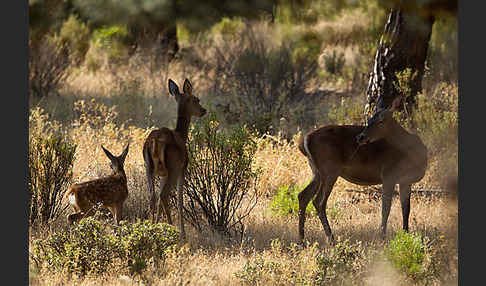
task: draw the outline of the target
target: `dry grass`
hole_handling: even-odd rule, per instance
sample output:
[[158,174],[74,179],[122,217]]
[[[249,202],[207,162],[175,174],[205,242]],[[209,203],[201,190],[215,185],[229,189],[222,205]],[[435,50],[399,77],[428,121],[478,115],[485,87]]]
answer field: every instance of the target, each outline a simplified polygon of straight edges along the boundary
[[[240,285],[245,283],[235,274],[244,270],[245,266],[261,258],[273,268],[262,272],[256,285],[278,285],[311,284],[318,270],[315,255],[332,247],[327,242],[319,218],[309,213],[305,227],[307,247],[298,247],[298,218],[294,215],[284,217],[273,215],[269,208],[272,197],[281,186],[304,186],[311,180],[311,171],[305,158],[297,149],[296,145],[277,138],[276,142],[272,139],[257,138],[259,146],[255,159],[255,167],[262,170],[258,189],[263,195],[251,214],[244,220],[245,230],[242,237],[223,237],[208,230],[199,233],[186,224],[188,241],[169,254],[163,265],[149,267],[142,275],[131,276],[122,271],[111,271],[102,276],[88,277],[77,277],[64,273],[55,273],[30,265],[30,285]],[[178,61],[156,68],[145,65],[143,61],[134,59],[131,65],[113,70],[106,69],[91,73],[81,69],[71,75],[60,97],[44,99],[40,102],[31,101],[32,107],[39,106],[49,111],[50,118],[41,120],[40,125],[30,127],[39,128],[48,121],[57,120],[66,137],[77,144],[74,167],[74,181],[79,182],[105,175],[109,172],[108,160],[100,148],[100,144],[118,154],[130,141],[130,150],[125,163],[128,180],[129,196],[124,209],[125,220],[131,221],[148,217],[148,196],[142,154],[142,142],[154,126],[175,127],[175,101],[167,95],[166,84],[169,77],[179,82],[188,77],[194,84],[195,92],[202,96],[203,106],[212,74],[204,74],[204,70]],[[345,190],[362,188],[338,178],[328,202],[328,208],[336,213],[329,219],[334,235],[355,242],[362,242],[366,250],[376,254],[366,257],[365,268],[360,285],[419,285],[384,260],[380,254],[385,243],[379,237],[379,227],[381,220],[381,199]],[[418,232],[432,241],[430,256],[436,265],[438,274],[427,281],[428,285],[458,285],[457,202],[444,197],[424,197],[413,194],[411,203],[410,230]],[[332,22],[321,22],[314,28],[322,35],[329,31],[322,53],[332,50],[344,51],[347,64],[353,65],[359,54],[352,41],[359,31],[370,24],[360,11]],[[444,184],[438,179],[445,169],[440,160],[431,157],[428,171],[424,179],[413,187],[434,189]],[[401,228],[402,218],[399,200],[394,197],[388,224],[388,240]],[[67,228],[64,216],[50,225],[30,230],[30,239],[46,237],[50,233]],[[73,112],[73,107],[82,99],[89,108],[79,113]],[[323,106],[314,107],[320,115],[329,109],[328,100],[323,98]],[[83,112],[88,115],[88,110],[100,111],[98,119],[89,115],[85,121],[81,120]],[[336,83],[319,82],[320,86],[332,87]],[[279,247],[271,243],[278,239]],[[208,58],[212,51],[205,51]],[[265,26],[262,31],[269,32]]]
[[[127,276],[116,272],[97,277],[73,278],[66,274],[54,274],[45,270],[33,269],[31,275],[31,285],[104,285],[132,285],[142,281],[144,285],[158,284],[167,285],[239,285],[243,282],[234,275],[243,269],[246,263],[262,257],[280,267],[278,272],[265,272],[258,284],[290,284],[298,272],[300,279],[311,279],[316,272],[315,253],[329,248],[320,222],[314,215],[308,214],[305,230],[309,246],[303,249],[294,247],[298,240],[297,226],[298,221],[296,216],[283,217],[274,215],[269,211],[270,199],[278,187],[292,184],[305,185],[310,179],[310,169],[305,159],[293,144],[273,144],[273,140],[260,139],[255,165],[262,169],[259,191],[266,195],[244,222],[246,227],[242,239],[235,237],[229,239],[208,231],[198,233],[189,227],[187,244],[170,254],[165,264],[156,269],[150,268],[140,276]],[[78,145],[74,170],[75,181],[89,180],[109,172],[108,162],[101,150],[100,143],[117,153],[130,141],[130,150],[126,162],[129,190],[129,196],[125,210],[126,219],[131,221],[148,216],[148,196],[141,152],[143,139],[150,130],[129,126],[107,125],[100,129],[92,130],[85,125],[70,127],[67,132]],[[349,238],[351,242],[361,241],[371,249],[380,249],[384,244],[378,237],[381,212],[381,200],[361,194],[349,192],[345,190],[361,188],[339,178],[327,205],[338,211],[329,221],[336,237]],[[444,264],[440,270],[453,284],[457,284],[457,205],[445,198],[439,197],[425,198],[412,194],[410,227],[412,231],[417,231],[433,240],[438,240],[441,235],[445,236],[443,242],[450,247],[437,254]],[[367,266],[367,278],[362,281],[366,285],[390,285],[391,281],[405,285],[414,284],[405,275],[395,270],[383,260],[376,259]],[[388,240],[401,228],[401,212],[399,201],[395,196],[389,219]],[[64,217],[48,228],[32,230],[31,238],[45,237],[48,233],[65,228]],[[271,240],[279,239],[281,246],[276,250],[271,245]],[[428,172],[424,181],[429,182],[433,181]],[[442,282],[436,279],[430,282],[437,285]],[[315,248],[310,246],[316,242]]]

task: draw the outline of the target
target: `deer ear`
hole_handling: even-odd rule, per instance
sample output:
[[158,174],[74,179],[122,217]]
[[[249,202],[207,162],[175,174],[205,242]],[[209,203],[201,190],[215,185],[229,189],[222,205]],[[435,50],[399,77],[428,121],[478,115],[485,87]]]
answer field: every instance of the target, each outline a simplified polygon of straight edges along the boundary
[[106,149],[101,145],[101,147],[107,156],[112,162],[116,157],[113,155]]
[[190,94],[188,95],[192,94],[192,86],[188,79],[186,78],[183,85],[183,92],[186,94]]
[[169,93],[175,97],[178,98],[179,94],[179,89],[176,83],[171,79],[168,80],[168,85]]
[[128,143],[125,149],[121,155],[120,154],[119,159],[123,162],[124,162],[126,157],[128,153],[129,147],[129,143]]

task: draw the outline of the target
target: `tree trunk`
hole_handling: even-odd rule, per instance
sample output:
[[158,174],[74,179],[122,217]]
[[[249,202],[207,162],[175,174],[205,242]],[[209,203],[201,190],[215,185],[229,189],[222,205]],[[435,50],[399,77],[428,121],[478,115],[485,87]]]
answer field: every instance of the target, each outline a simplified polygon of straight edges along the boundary
[[[365,113],[369,116],[378,109],[389,107],[395,97],[402,95],[398,89],[398,81],[396,73],[408,69],[417,75],[408,82],[408,93],[404,94],[406,110],[409,115],[416,105],[416,94],[422,90],[422,81],[429,42],[434,21],[434,17],[429,15],[421,17],[418,13],[406,12],[400,9],[394,8],[391,11],[378,47],[375,57],[374,67],[371,73],[367,90],[367,104],[365,108]],[[401,104],[402,111],[404,104]]]

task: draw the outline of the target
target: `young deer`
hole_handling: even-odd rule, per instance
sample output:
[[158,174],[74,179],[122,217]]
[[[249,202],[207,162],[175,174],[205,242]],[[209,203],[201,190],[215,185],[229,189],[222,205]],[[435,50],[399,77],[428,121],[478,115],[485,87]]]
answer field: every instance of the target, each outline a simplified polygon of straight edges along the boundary
[[396,122],[391,115],[400,102],[400,98],[396,99],[390,108],[378,110],[368,121],[367,126],[356,126],[352,125],[338,126],[334,125],[323,127],[309,133],[299,140],[299,150],[307,157],[313,173],[313,178],[309,185],[298,194],[299,204],[299,235],[302,243],[304,239],[305,210],[311,199],[315,196],[313,202],[327,236],[333,244],[334,240],[326,215],[326,204],[338,176],[352,183],[366,186],[379,184],[383,184],[381,235],[385,238],[387,222],[390,210],[394,186],[399,183],[400,198],[403,220],[403,229],[408,231],[408,222],[410,210],[410,201],[411,185],[421,180],[425,173],[427,165],[427,149],[418,136],[409,133]]
[[[192,94],[192,86],[188,79],[185,79],[183,87],[183,93],[180,93],[177,84],[169,78],[168,84],[169,92],[175,99],[177,103],[177,119],[176,128],[172,130],[164,127],[160,129],[152,131],[146,139],[143,148],[143,154],[146,170],[149,191],[151,196],[150,201],[150,206],[153,220],[158,221],[163,209],[167,218],[168,223],[172,224],[171,214],[169,208],[169,200],[172,189],[177,185],[177,195],[179,223],[181,238],[185,239],[185,233],[182,215],[182,189],[184,182],[185,173],[188,163],[188,157],[186,147],[190,122],[193,116],[201,117],[206,114],[206,110],[201,106],[198,98]],[[160,176],[160,197],[157,215],[155,212],[156,204],[156,198],[153,181],[155,176]]]
[[122,217],[123,205],[128,196],[127,180],[124,168],[124,162],[128,152],[129,144],[120,156],[116,157],[102,146],[101,147],[111,162],[110,166],[113,170],[113,174],[109,176],[85,182],[72,185],[64,195],[68,200],[69,204],[73,207],[76,212],[67,216],[68,221],[70,224],[83,218],[94,214],[94,208],[96,204],[101,204],[101,206],[109,209],[112,214],[117,225]]

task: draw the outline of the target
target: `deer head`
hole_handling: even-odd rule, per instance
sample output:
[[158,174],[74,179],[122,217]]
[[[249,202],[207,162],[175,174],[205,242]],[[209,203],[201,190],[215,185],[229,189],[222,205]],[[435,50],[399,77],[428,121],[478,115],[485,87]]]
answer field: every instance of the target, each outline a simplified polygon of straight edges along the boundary
[[368,119],[367,125],[361,133],[356,136],[357,144],[361,145],[373,142],[383,138],[387,136],[390,132],[391,128],[393,128],[395,120],[392,118],[393,113],[398,107],[401,103],[401,97],[396,97],[393,101],[390,107],[386,108],[378,109],[372,117]]
[[124,162],[127,155],[128,153],[129,145],[128,143],[126,147],[120,156],[115,156],[102,146],[101,147],[111,162],[110,166],[113,171],[114,174],[124,174]]
[[173,81],[170,78],[168,84],[170,94],[175,97],[176,101],[177,101],[179,110],[178,109],[179,114],[183,114],[185,117],[189,117],[194,116],[201,117],[206,114],[207,111],[200,105],[200,101],[198,97],[194,96],[192,92],[192,86],[188,79],[185,79],[183,86],[183,93],[180,93],[177,84]]

